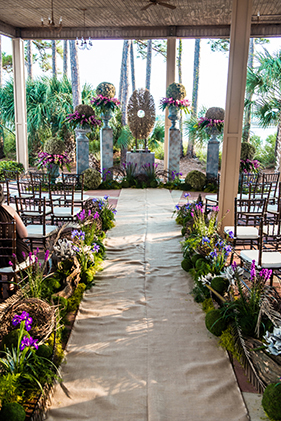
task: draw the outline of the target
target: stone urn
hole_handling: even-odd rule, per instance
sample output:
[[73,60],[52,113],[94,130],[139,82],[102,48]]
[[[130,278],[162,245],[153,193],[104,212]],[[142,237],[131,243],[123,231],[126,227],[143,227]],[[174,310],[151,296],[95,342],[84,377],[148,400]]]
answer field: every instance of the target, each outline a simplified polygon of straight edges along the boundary
[[52,163],[51,163],[47,165],[47,169],[48,173],[50,176],[50,180],[53,185],[55,183],[57,178],[59,177],[60,173],[59,169],[60,169],[58,164]]
[[[210,140],[208,141],[207,154],[207,161],[206,172],[207,180],[211,180],[216,179],[218,175],[219,161],[219,142],[216,137],[220,132],[217,126],[210,126],[206,127],[206,131],[210,137]],[[211,120],[217,120],[224,121],[224,109],[217,107],[210,107],[207,111],[204,118]]]
[[173,105],[172,105],[168,107],[168,111],[169,111],[168,117],[171,121],[171,127],[169,128],[173,129],[176,128],[176,123],[178,119],[179,121],[180,115],[180,109],[177,107]]
[[109,124],[108,124],[110,119],[112,118],[113,114],[113,113],[111,109],[108,109],[101,113],[101,118],[103,121],[103,128],[109,128]]

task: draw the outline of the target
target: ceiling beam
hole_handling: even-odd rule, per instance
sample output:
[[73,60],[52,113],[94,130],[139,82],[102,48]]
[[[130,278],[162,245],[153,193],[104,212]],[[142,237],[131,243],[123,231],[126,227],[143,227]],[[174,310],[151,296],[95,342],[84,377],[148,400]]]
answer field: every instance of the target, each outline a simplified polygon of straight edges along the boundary
[[1,21],[0,22],[0,34],[2,34],[11,37],[16,37],[17,35],[17,33],[16,28]]

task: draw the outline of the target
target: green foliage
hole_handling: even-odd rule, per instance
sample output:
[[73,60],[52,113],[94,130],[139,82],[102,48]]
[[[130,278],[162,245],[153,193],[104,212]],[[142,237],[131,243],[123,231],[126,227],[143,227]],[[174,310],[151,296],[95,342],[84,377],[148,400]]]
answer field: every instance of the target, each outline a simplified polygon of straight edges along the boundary
[[206,313],[215,309],[214,306],[212,298],[206,298],[202,303],[202,310]]
[[116,141],[115,143],[115,147],[119,148],[117,149],[127,148],[132,145],[134,138],[130,130],[128,125],[124,125],[126,126],[122,126],[119,136]]
[[5,181],[3,171],[4,170],[14,171],[15,173],[15,180],[16,178],[16,173],[18,172],[20,174],[24,172],[24,169],[23,164],[13,161],[0,161],[0,181]]
[[101,95],[108,98],[114,98],[114,97],[116,93],[115,86],[111,83],[107,82],[103,82],[99,84],[96,89],[96,93],[97,95]]
[[210,298],[210,292],[208,288],[200,282],[198,282],[195,278],[194,286],[192,291],[192,295],[194,299],[195,302],[199,303],[203,303],[206,299]]
[[43,344],[39,346],[37,352],[36,350],[36,354],[40,357],[46,358],[46,359],[50,360],[52,356],[53,350],[49,345]]
[[246,159],[253,160],[254,157],[256,152],[255,146],[250,143],[244,142],[242,142],[241,145],[241,150],[240,159],[244,161],[248,160]]
[[256,155],[256,159],[259,160],[264,168],[274,168],[275,166],[276,161],[275,152],[276,138],[277,134],[271,134],[273,135],[269,135],[265,141],[265,144],[259,150],[258,148],[258,152]]
[[68,300],[68,304],[67,308],[68,312],[73,312],[77,310],[81,301],[83,297],[84,292],[86,288],[86,285],[82,283],[79,283],[75,290],[73,294]]
[[221,313],[220,310],[216,309],[208,312],[205,317],[205,323],[206,327],[210,332],[216,336],[220,336],[225,329],[227,328],[227,324],[225,319],[223,318]]
[[186,96],[186,91],[184,85],[183,85],[180,83],[176,83],[174,82],[167,87],[166,94],[167,98],[172,98],[175,100],[183,100]]
[[0,376],[0,401],[2,405],[12,402],[20,402],[23,400],[22,399],[18,394],[20,387],[20,381],[19,383],[20,374],[14,374],[8,373],[8,374]]
[[101,183],[101,174],[96,169],[92,168],[88,168],[88,169],[84,171],[84,185],[86,190],[97,190]]
[[223,331],[220,337],[219,344],[220,346],[230,352],[236,360],[240,362],[241,360],[241,355],[238,353],[233,334],[232,326],[230,325],[229,325],[226,330]]
[[197,170],[193,170],[188,173],[185,179],[185,183],[191,185],[191,187],[197,191],[203,191],[204,187],[206,183],[206,175],[203,173]]
[[24,421],[26,417],[26,414],[24,409],[21,405],[16,402],[12,402],[12,403],[5,404],[2,408],[0,412],[0,421]]
[[224,294],[227,290],[229,285],[229,281],[227,279],[218,276],[218,277],[213,278],[211,282],[211,287],[221,295],[223,296]]
[[262,401],[262,405],[265,411],[269,417],[273,420],[281,420],[281,404],[280,406],[281,398],[281,382],[277,383],[269,384],[266,388],[263,395]]
[[97,269],[96,270],[95,266],[88,267],[85,271],[81,272],[80,277],[80,281],[81,283],[86,285],[87,289],[93,285],[94,277],[95,274]]
[[148,140],[148,146],[153,150],[158,148],[160,144],[161,144],[164,142],[165,130],[165,125],[163,121],[158,120],[155,125],[153,131]]
[[193,266],[191,259],[189,257],[182,260],[181,265],[182,269],[186,271],[186,272],[190,272],[189,271]]
[[[1,350],[11,349],[12,347],[16,348],[18,342],[19,332],[20,334],[20,329],[12,329],[8,334],[3,337],[1,344]],[[24,331],[24,335],[26,336],[30,336],[29,335],[27,331]]]

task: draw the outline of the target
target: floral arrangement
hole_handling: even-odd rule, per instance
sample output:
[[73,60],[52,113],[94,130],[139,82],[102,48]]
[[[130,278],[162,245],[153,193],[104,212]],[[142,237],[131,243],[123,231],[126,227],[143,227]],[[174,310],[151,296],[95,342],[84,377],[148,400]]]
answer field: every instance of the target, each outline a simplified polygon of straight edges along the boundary
[[167,107],[174,106],[179,109],[184,111],[186,113],[190,113],[190,103],[188,100],[184,99],[181,100],[165,97],[160,100],[160,107],[163,112]]
[[120,101],[116,98],[112,98],[101,95],[97,95],[97,97],[94,97],[91,101],[91,105],[92,103],[94,107],[99,110],[103,113],[105,113],[108,111],[113,111],[120,106]]
[[66,118],[66,122],[69,122],[72,128],[76,128],[80,126],[83,129],[91,128],[92,129],[95,127],[101,126],[101,121],[96,118],[95,113],[92,107],[88,105],[83,104],[79,104],[81,105],[76,106],[74,112],[74,113],[69,114]]
[[66,153],[63,153],[59,155],[55,154],[55,155],[47,153],[48,152],[39,152],[38,155],[38,161],[37,165],[38,169],[40,169],[46,167],[51,170],[53,165],[58,165],[61,170],[63,170],[63,167],[66,166],[67,170],[70,171],[70,164],[71,160],[70,159]]
[[249,173],[258,173],[260,170],[261,163],[257,160],[249,160],[251,159],[242,160],[241,158],[240,163],[240,173],[242,173],[242,172],[246,174]]
[[197,122],[195,126],[199,129],[205,129],[215,127],[218,131],[220,133],[222,132],[224,125],[224,120],[213,119],[204,117],[201,117]]

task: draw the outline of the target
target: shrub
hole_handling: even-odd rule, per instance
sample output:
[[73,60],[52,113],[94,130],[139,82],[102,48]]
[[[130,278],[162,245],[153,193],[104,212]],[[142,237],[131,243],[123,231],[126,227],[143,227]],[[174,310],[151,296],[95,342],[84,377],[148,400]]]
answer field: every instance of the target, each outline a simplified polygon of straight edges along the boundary
[[19,404],[15,402],[4,404],[0,412],[0,421],[24,421],[26,417],[26,414],[24,408]]
[[248,160],[246,159],[252,160],[254,160],[253,159],[255,155],[256,151],[255,147],[251,144],[246,142],[242,142],[241,145],[241,152],[240,159],[244,161]]
[[99,84],[96,89],[96,93],[97,95],[101,95],[108,98],[114,98],[116,92],[115,88],[113,84],[108,82],[103,82]]
[[262,401],[262,405],[265,411],[270,418],[274,420],[281,420],[281,383],[276,383],[278,384],[269,384],[266,388],[263,395]]
[[221,295],[224,295],[225,291],[226,292],[229,285],[229,283],[227,279],[220,277],[216,277],[212,279],[211,283],[211,287]]
[[54,138],[47,140],[45,144],[44,145],[44,152],[45,152],[51,155],[62,155],[65,151],[65,144],[62,140]]
[[220,310],[216,309],[217,310],[212,310],[206,314],[205,321],[206,328],[213,334],[216,336],[220,336],[225,329],[227,328],[227,324],[225,319],[223,319]]
[[83,296],[83,294],[86,288],[86,285],[82,283],[79,283],[73,294],[68,300],[68,305],[67,309],[69,312],[76,311],[78,308]]
[[4,181],[5,180],[4,177],[3,170],[13,171],[14,173],[14,177],[16,180],[16,173],[22,173],[24,172],[24,168],[23,164],[13,161],[1,161],[0,164],[0,181]]
[[185,183],[190,185],[191,187],[197,191],[203,191],[204,187],[206,183],[206,175],[203,173],[197,170],[192,170],[194,171],[189,172],[186,177],[185,179]]
[[101,183],[101,174],[96,169],[92,168],[88,168],[88,169],[84,171],[84,185],[86,190],[97,190]]
[[184,85],[183,85],[180,83],[173,83],[168,86],[166,91],[166,95],[168,98],[172,98],[175,100],[182,100],[184,99],[186,95],[186,91]]

